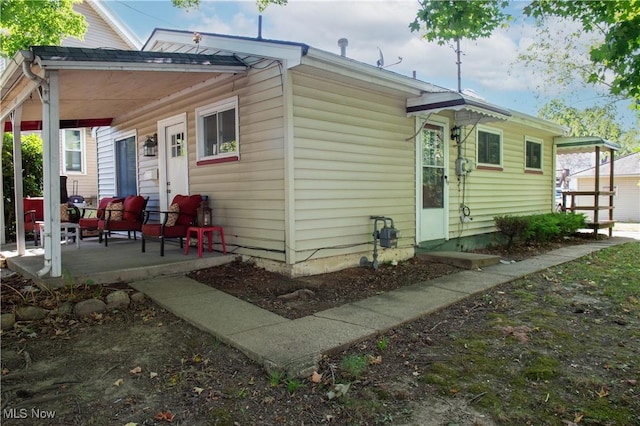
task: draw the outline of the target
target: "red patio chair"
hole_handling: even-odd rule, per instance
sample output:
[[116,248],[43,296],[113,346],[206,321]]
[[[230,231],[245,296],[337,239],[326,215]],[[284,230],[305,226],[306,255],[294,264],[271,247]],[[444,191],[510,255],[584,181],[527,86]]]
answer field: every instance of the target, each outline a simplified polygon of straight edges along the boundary
[[[38,245],[40,231],[38,222],[44,221],[44,199],[41,197],[28,197],[23,199],[23,203],[25,222],[25,234],[29,233],[33,233],[34,239],[34,245]],[[61,223],[66,223],[70,222],[74,223],[78,223],[80,216],[79,210],[76,206],[64,203],[61,206]]]
[[[197,210],[202,200],[201,194],[195,195],[176,195],[172,201],[170,211],[145,211],[145,221],[142,226],[142,252],[146,252],[146,239],[153,238],[160,240],[160,255],[164,257],[164,243],[166,238],[175,238],[179,239],[181,249],[185,248],[183,240],[186,235],[187,228],[197,222]],[[154,213],[160,213],[162,222],[160,223],[148,223],[149,216]]]
[[[85,233],[91,233],[98,230],[98,224],[99,220],[104,218],[105,214],[105,210],[109,202],[116,201],[124,201],[124,198],[112,197],[105,197],[100,200],[100,202],[97,208],[90,208],[86,207],[82,209],[81,217],[79,221],[80,232],[80,239],[83,239]],[[95,217],[84,217],[91,211],[95,211],[96,213]],[[98,236],[99,234],[93,236]]]
[[134,240],[137,239],[137,232],[141,230],[144,217],[144,210],[149,198],[138,195],[126,197],[122,202],[118,201],[116,202],[112,201],[108,203],[104,211],[104,217],[98,220],[99,240],[100,243],[104,237],[105,247],[108,246],[108,236],[114,231],[127,231],[129,239],[133,231]]

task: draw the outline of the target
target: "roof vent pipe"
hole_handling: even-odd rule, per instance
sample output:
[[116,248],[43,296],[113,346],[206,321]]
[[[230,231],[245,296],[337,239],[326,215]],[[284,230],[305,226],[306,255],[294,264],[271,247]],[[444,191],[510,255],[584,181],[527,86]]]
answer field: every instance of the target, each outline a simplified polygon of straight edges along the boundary
[[340,48],[341,54],[341,56],[345,57],[346,55],[346,48],[348,45],[348,39],[344,38],[340,38],[338,41],[338,44]]

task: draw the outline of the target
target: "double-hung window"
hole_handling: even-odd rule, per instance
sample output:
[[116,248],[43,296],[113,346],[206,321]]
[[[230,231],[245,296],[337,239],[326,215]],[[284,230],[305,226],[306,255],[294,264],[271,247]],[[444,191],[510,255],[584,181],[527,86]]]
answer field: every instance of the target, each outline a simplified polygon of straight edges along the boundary
[[63,131],[64,163],[64,172],[79,174],[84,173],[84,148],[83,133],[81,129],[66,129]]
[[485,166],[491,168],[502,168],[502,132],[498,130],[478,126],[477,135],[477,163],[479,167]]
[[525,136],[525,170],[534,171],[542,171],[542,165],[543,145],[541,140]]
[[239,149],[238,104],[238,97],[232,97],[219,102],[196,109],[197,131],[197,143],[198,163],[203,164],[237,160],[239,157]]

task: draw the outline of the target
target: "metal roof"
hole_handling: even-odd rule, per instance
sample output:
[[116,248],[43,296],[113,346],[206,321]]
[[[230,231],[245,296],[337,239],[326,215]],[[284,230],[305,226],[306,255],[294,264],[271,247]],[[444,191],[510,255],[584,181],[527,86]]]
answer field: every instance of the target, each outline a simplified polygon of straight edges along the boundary
[[455,111],[455,121],[457,125],[464,125],[506,120],[510,118],[512,113],[508,110],[486,102],[480,99],[471,97],[458,92],[450,91],[437,93],[427,93],[417,98],[412,98],[407,100],[407,104],[406,111],[408,115],[415,115],[423,113],[435,113],[446,110]]
[[215,67],[217,71],[220,67],[237,68],[237,71],[246,71],[246,65],[239,59],[232,55],[210,55],[183,53],[148,51],[133,51],[113,49],[99,49],[53,46],[35,46],[30,49],[38,59],[39,63],[44,66],[63,68],[67,69],[71,68],[71,64],[80,63],[114,63],[139,64],[161,66],[178,66],[185,65],[190,66]]
[[557,137],[554,139],[557,150],[559,154],[577,153],[584,152],[593,152],[596,147],[614,150],[620,150],[621,146],[618,144],[600,137],[594,136],[588,136],[586,137]]

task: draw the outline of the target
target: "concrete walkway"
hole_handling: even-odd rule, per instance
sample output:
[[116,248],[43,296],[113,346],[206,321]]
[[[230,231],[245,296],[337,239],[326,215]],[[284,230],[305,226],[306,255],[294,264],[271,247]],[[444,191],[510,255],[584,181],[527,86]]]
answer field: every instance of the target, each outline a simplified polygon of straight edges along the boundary
[[477,270],[470,270],[402,288],[363,300],[320,312],[310,316],[294,320],[284,318],[181,275],[166,276],[130,283],[131,287],[146,294],[150,299],[171,312],[241,351],[269,371],[280,370],[293,376],[306,377],[314,371],[322,354],[338,350],[399,325],[419,318],[477,293],[535,272],[567,262],[607,247],[637,240],[621,237],[614,237],[609,239],[576,246],[562,248],[537,257],[514,263],[502,263]]

